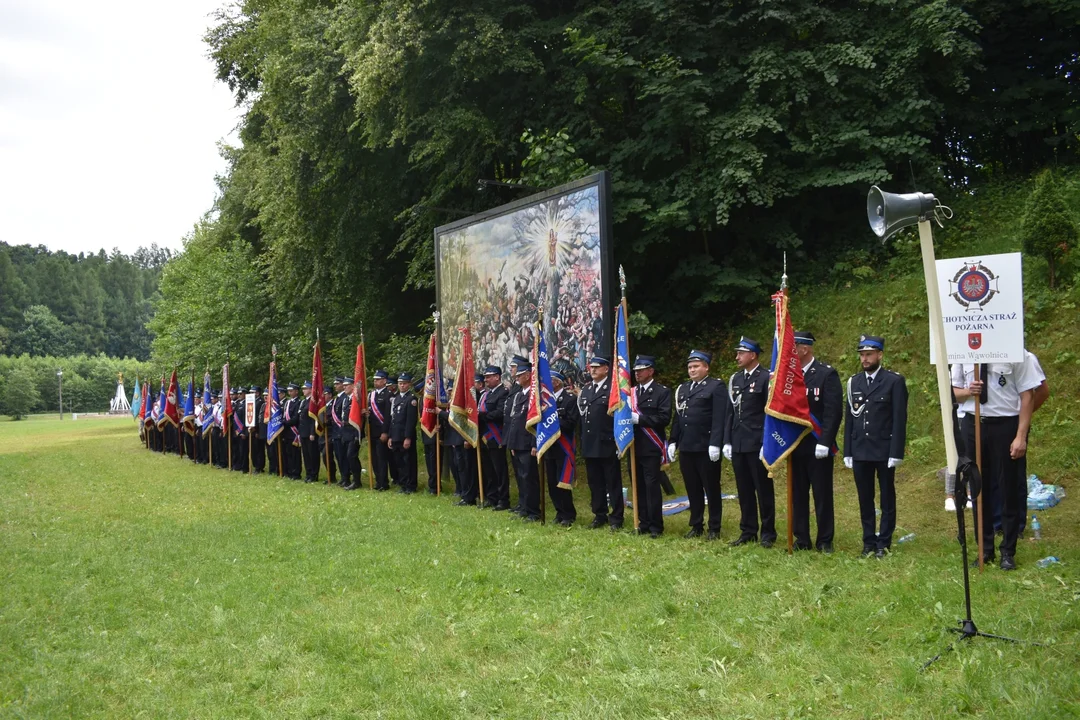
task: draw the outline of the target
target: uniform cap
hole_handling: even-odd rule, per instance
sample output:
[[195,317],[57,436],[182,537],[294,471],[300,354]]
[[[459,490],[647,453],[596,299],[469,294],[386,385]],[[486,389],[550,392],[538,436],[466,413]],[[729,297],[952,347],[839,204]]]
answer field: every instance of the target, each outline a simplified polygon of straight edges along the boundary
[[869,335],[861,335],[858,342],[858,351],[871,350],[878,350],[883,351],[885,342],[882,337]]
[[532,365],[528,361],[523,363],[517,363],[516,369],[515,376],[519,376],[523,374],[526,374],[532,371]]
[[474,376],[474,382],[482,382],[484,379],[484,375],[480,373],[475,373]]
[[490,365],[485,367],[483,371],[483,376],[492,375],[502,375],[502,369],[499,367],[494,365]]
[[380,369],[375,371],[374,376],[376,379],[380,378],[385,379],[389,379],[389,374],[384,370]]
[[645,355],[637,355],[634,361],[632,370],[639,370],[653,368],[655,367],[655,359],[653,356]]
[[758,342],[745,336],[742,336],[739,341],[736,347],[736,351],[741,351],[752,352],[756,354],[761,354],[761,347]]
[[286,387],[287,390],[299,390],[299,386],[295,383],[289,383]]
[[565,384],[566,380],[565,376],[561,373],[557,371],[551,371],[551,377],[554,381],[556,379]]
[[610,362],[607,358],[600,356],[596,356],[591,359],[588,366],[592,367],[609,366]]
[[310,389],[313,387],[311,381],[305,381],[302,387],[306,389]]
[[811,345],[815,344],[815,338],[812,332],[806,331],[794,331],[794,340],[796,344]]
[[695,349],[690,352],[687,361],[688,363],[695,360],[700,361],[706,364],[711,364],[711,354],[707,352]]
[[342,384],[353,384],[355,379],[350,376],[344,376],[341,378]]
[[398,380],[400,382],[413,382],[413,377],[411,373],[405,372],[399,373]]

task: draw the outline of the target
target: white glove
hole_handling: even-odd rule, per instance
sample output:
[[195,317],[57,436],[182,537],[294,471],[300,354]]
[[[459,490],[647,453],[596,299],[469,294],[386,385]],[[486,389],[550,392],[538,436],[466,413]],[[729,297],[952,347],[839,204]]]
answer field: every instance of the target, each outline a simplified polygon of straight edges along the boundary
[[708,449],[709,457],[711,462],[717,462],[720,460],[721,452],[720,448],[717,446],[709,446]]
[[639,413],[635,412],[632,412],[631,415],[632,424],[638,424],[639,422],[640,417]]
[[843,461],[844,465],[847,469],[853,469],[853,457],[844,457]]
[[903,460],[899,458],[889,458],[888,461],[887,466],[889,469],[899,467]]
[[818,444],[815,448],[815,459],[823,459],[827,457],[829,453],[829,447]]
[[676,456],[676,452],[677,452],[675,443],[668,443],[667,450],[669,461],[674,461]]
[[732,444],[725,444],[723,447],[723,454],[725,458],[730,462],[732,458]]

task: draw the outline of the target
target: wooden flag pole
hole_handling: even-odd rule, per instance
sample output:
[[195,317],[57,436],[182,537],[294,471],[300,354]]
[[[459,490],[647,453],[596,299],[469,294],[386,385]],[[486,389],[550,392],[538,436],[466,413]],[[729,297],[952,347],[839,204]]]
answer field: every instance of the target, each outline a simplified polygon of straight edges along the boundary
[[[368,439],[368,444],[369,456],[368,461],[369,489],[374,490],[375,471],[374,464],[374,453],[370,425],[370,420],[371,408],[369,404],[364,420],[365,431]],[[364,371],[367,375],[366,358],[366,346],[364,338],[363,324],[360,322],[361,344],[365,344],[365,364]],[[369,395],[366,395],[364,401],[370,403],[372,402]],[[353,378],[359,382],[360,378]],[[361,384],[366,388],[366,383]]]
[[[794,552],[793,517],[794,513],[793,502],[793,467],[791,455],[785,461],[786,468],[787,514],[787,549],[790,556]],[[781,291],[786,292],[788,285],[788,278],[786,270],[786,251],[783,256],[784,267],[781,282]],[[807,440],[804,436],[803,441]]]
[[[636,532],[640,529],[639,503],[637,475],[636,452],[636,443],[632,442],[630,448],[630,456],[629,460],[631,479],[631,490],[633,517],[633,525]],[[627,324],[627,339],[626,343],[627,353],[626,363],[630,364],[628,316],[628,306],[626,298],[626,280],[624,270],[620,264],[619,271],[619,276],[621,292],[621,305],[624,320]],[[614,357],[616,361],[616,369],[618,369],[618,340],[616,336],[615,343],[616,343]]]
[[540,504],[540,519],[541,525],[546,525],[546,503],[547,481],[545,464],[541,458],[537,458],[538,468]]
[[[979,552],[978,563],[980,574],[984,570],[984,562],[983,514],[984,510],[983,499],[986,493],[981,490],[976,500],[976,507],[977,523],[976,532]],[[975,416],[974,423],[975,457],[976,464],[981,474],[982,470],[981,463],[981,390],[980,393],[974,396],[974,404]],[[982,365],[975,365],[976,377],[983,382]],[[962,498],[962,504],[957,511],[962,512],[966,511],[967,498]],[[984,482],[983,491],[987,487]]]
[[[477,470],[479,497],[479,507],[483,508],[485,500],[484,492],[483,473],[481,449],[480,445],[482,440],[479,434],[479,424],[477,427],[477,442],[475,447],[477,462]],[[467,301],[463,303],[465,317],[466,327],[471,329],[470,324],[470,315],[471,303]],[[464,378],[466,382],[469,378]]]

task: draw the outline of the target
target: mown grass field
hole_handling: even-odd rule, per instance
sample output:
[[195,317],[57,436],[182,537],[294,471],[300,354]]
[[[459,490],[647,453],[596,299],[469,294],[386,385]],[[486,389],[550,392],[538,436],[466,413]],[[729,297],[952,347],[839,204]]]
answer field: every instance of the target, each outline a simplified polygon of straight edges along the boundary
[[[918,536],[884,560],[860,559],[857,510],[849,472],[837,471],[838,553],[828,556],[682,540],[686,514],[676,517],[661,540],[587,530],[587,492],[578,489],[579,524],[570,529],[526,525],[494,512],[453,507],[449,496],[374,494],[214,470],[143,450],[128,420],[32,420],[0,425],[0,717],[216,718],[337,717],[685,718],[786,717],[822,718],[1067,717],[1080,715],[1080,536],[1076,494],[1042,516],[1044,540],[1022,542],[1013,574],[993,568],[974,578],[974,616],[981,630],[1046,642],[1042,648],[980,640],[964,645],[922,673],[918,667],[953,638],[946,631],[963,612],[954,517],[941,511],[942,489],[928,466],[904,465],[899,486],[899,525]],[[735,507],[727,504],[723,539],[737,534]],[[1033,561],[1053,553],[1063,564],[1040,570]],[[781,536],[786,532],[782,495],[778,493]],[[733,491],[730,473],[725,467],[724,490]]]

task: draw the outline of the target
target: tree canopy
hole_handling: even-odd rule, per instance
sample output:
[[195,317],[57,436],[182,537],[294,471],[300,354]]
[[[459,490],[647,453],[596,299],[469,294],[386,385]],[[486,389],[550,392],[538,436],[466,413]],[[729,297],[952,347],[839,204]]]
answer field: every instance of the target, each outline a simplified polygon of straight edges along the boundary
[[[603,167],[612,173],[615,255],[627,271],[634,308],[669,333],[725,325],[748,307],[762,305],[777,282],[784,252],[805,277],[828,277],[841,253],[870,244],[863,207],[867,185],[881,182],[892,191],[968,189],[984,178],[1077,159],[1076,68],[1080,38],[1080,6],[1059,0],[865,0],[861,2],[650,0],[480,0],[465,4],[443,0],[249,0],[220,11],[207,37],[218,73],[245,109],[238,148],[224,148],[229,164],[216,206],[167,273],[155,323],[155,349],[163,359],[199,349],[220,332],[243,363],[277,341],[300,362],[320,327],[334,361],[347,368],[362,322],[368,339],[413,334],[430,311],[434,281],[432,229],[457,217],[519,198],[524,190],[481,185],[482,178],[545,187]],[[207,288],[211,300],[179,285],[218,277],[228,267],[237,292]]]

